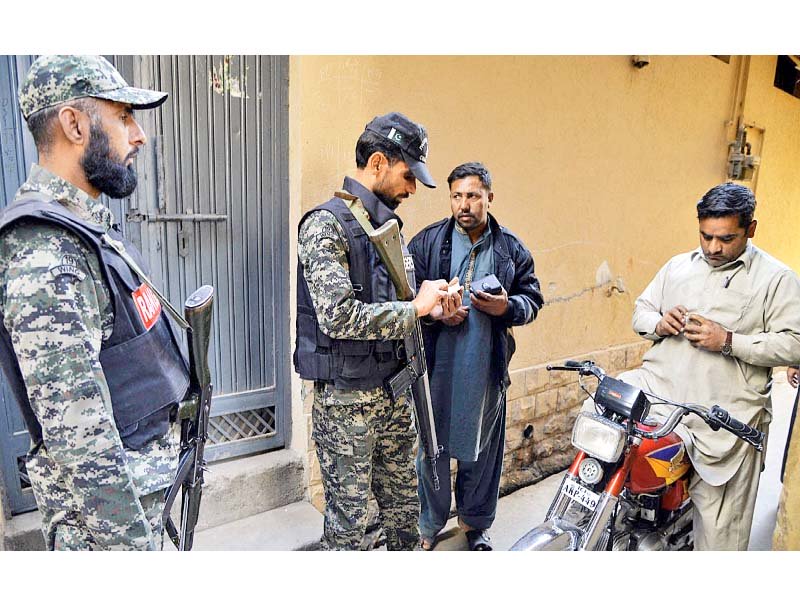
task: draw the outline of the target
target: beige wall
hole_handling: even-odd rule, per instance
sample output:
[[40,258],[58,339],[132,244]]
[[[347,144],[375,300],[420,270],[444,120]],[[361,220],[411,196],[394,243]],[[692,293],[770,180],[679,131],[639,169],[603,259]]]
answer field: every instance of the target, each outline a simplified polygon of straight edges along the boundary
[[747,139],[752,140],[754,153],[762,155],[762,165],[753,185],[758,202],[757,216],[759,223],[755,240],[758,245],[784,262],[800,273],[800,175],[800,100],[773,86],[776,61],[776,56],[753,56],[751,60],[743,114],[746,122],[754,122],[765,129],[764,135],[752,130]]
[[[458,162],[483,160],[493,172],[496,201],[491,211],[522,238],[533,252],[546,300],[555,302],[543,310],[536,325],[518,330],[519,351],[512,367],[520,368],[550,359],[635,340],[629,326],[633,300],[668,257],[697,245],[693,204],[708,188],[724,180],[738,58],[727,64],[708,56],[653,57],[650,66],[638,71],[624,57],[366,57],[300,57],[292,59],[292,127],[302,130],[293,157],[303,161],[293,200],[304,210],[328,198],[345,173],[352,173],[354,142],[371,116],[396,109],[425,124],[429,130],[431,171],[442,185],[436,190],[421,189],[400,210],[407,236],[449,212],[445,177]],[[768,249],[792,265],[798,242],[787,244],[789,222],[784,218],[796,204],[781,192],[788,187],[796,201],[800,183],[789,175],[799,154],[788,133],[777,125],[793,118],[795,142],[800,101],[772,88],[769,59],[754,59],[748,90],[754,119],[764,121],[769,128],[759,193],[765,195],[759,241],[771,233]],[[625,293],[594,288],[605,263],[613,279],[621,278]],[[769,103],[751,90],[765,88]],[[772,116],[775,104],[784,112]]]
[[[368,121],[375,115],[397,109],[427,126],[430,143],[429,167],[441,186],[433,191],[423,187],[399,209],[408,238],[432,221],[450,215],[445,177],[456,164],[471,160],[483,160],[493,173],[495,197],[492,213],[531,248],[547,305],[533,326],[517,329],[518,352],[511,364],[513,386],[509,396],[504,490],[529,482],[566,465],[572,456],[568,438],[576,406],[574,385],[544,372],[543,363],[560,358],[590,356],[612,372],[637,365],[646,346],[629,329],[634,299],[670,256],[698,245],[694,204],[706,190],[726,179],[727,144],[734,134],[733,121],[738,114],[735,96],[741,59],[735,56],[729,65],[709,56],[653,57],[650,66],[637,71],[625,57],[359,57],[292,57],[290,75],[291,234],[294,254],[297,221],[304,211],[329,198],[346,174],[354,174],[354,143]],[[800,101],[772,87],[775,57],[753,57],[745,90],[744,117],[766,127],[762,169],[756,183],[760,224],[756,242],[795,269],[800,269],[799,240],[791,228],[800,218],[800,182],[793,176],[800,154]],[[310,403],[301,401],[299,380],[293,380],[293,446],[307,451],[309,494],[322,507],[319,475],[308,440]],[[533,423],[533,437],[525,439],[522,431]],[[292,260],[292,286],[297,274]]]

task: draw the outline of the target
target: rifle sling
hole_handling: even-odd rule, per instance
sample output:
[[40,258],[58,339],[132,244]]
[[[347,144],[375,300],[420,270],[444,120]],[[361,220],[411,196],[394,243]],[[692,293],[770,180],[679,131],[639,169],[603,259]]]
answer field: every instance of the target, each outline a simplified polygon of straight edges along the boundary
[[369,236],[374,235],[374,229],[370,222],[368,213],[358,197],[355,196],[344,191],[338,191],[333,194],[342,200],[351,212],[361,226]]
[[149,286],[164,307],[182,329],[186,330],[191,329],[183,317],[172,305],[144,273],[125,249],[123,244],[113,239],[106,233],[101,236],[102,241],[116,252],[137,275],[141,280]]
[[184,483],[191,473],[194,465],[194,458],[196,454],[196,447],[192,447],[191,449],[182,454],[180,458],[175,480],[165,492],[165,502],[162,514],[162,523],[173,543],[178,547],[180,539],[179,535],[170,514],[175,500]]
[[180,547],[180,536],[178,531],[171,517],[168,517],[164,524],[164,529],[166,530],[167,534],[177,549],[181,548]]

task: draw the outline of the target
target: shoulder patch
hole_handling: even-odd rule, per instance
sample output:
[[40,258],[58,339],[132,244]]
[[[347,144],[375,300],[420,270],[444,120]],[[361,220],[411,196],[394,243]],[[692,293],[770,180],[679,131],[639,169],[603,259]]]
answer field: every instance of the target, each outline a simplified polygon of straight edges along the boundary
[[81,266],[81,261],[79,257],[69,254],[65,254],[62,258],[61,263],[50,268],[49,270],[55,279],[56,278],[63,276],[73,277],[82,282],[86,277],[86,273]]
[[335,215],[329,211],[324,209],[320,209],[310,215],[304,223],[304,238],[318,244],[324,238],[328,238],[342,242],[347,250],[347,235]]

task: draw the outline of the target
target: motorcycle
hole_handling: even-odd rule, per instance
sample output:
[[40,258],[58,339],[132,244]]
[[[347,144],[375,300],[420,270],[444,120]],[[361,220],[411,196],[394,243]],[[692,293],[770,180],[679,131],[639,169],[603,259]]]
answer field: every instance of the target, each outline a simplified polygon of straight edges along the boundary
[[[547,513],[545,522],[531,530],[511,547],[511,551],[534,550],[689,550],[693,548],[693,508],[688,489],[692,469],[684,444],[674,429],[687,414],[698,415],[712,430],[725,429],[763,452],[764,434],[731,417],[727,411],[716,405],[710,409],[698,404],[683,404],[662,398],[607,375],[603,369],[591,361],[568,361],[560,366],[547,365],[547,369],[578,372],[580,386],[594,402],[598,413],[580,412],[572,430],[572,443],[578,450]],[[653,404],[665,404],[675,407],[661,425],[647,415]],[[584,377],[597,377],[598,387],[593,395],[584,384]]]

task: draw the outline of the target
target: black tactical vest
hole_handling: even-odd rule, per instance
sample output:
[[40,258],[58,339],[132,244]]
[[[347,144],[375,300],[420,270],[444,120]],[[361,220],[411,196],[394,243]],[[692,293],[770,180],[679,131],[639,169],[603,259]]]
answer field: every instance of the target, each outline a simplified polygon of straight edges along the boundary
[[[112,335],[102,345],[99,359],[109,388],[114,419],[124,446],[136,450],[165,435],[178,404],[184,397],[189,385],[188,367],[182,351],[181,336],[176,326],[164,312],[149,287],[143,283],[118,254],[101,240],[105,228],[83,220],[47,196],[29,193],[0,213],[0,232],[22,219],[30,219],[56,225],[75,234],[97,254],[113,303],[114,319]],[[0,356],[4,376],[20,408],[34,444],[42,443],[42,430],[32,409],[9,334],[0,312]],[[142,269],[143,260],[137,249],[113,229],[107,232],[110,237],[123,243],[127,252]]]
[[[404,363],[402,340],[371,340],[333,339],[321,331],[305,278],[302,264],[298,260],[296,344],[293,358],[295,369],[303,379],[331,383],[338,389],[349,390],[367,390],[382,386],[386,378],[397,372]],[[366,303],[397,301],[397,295],[388,273],[367,234],[341,199],[335,197],[305,214],[298,227],[313,213],[320,210],[325,210],[333,214],[342,226],[347,236],[349,275],[357,300]],[[413,261],[406,259],[406,265],[413,265]],[[412,288],[414,289],[413,275],[410,275]],[[403,254],[408,254],[404,243]]]

